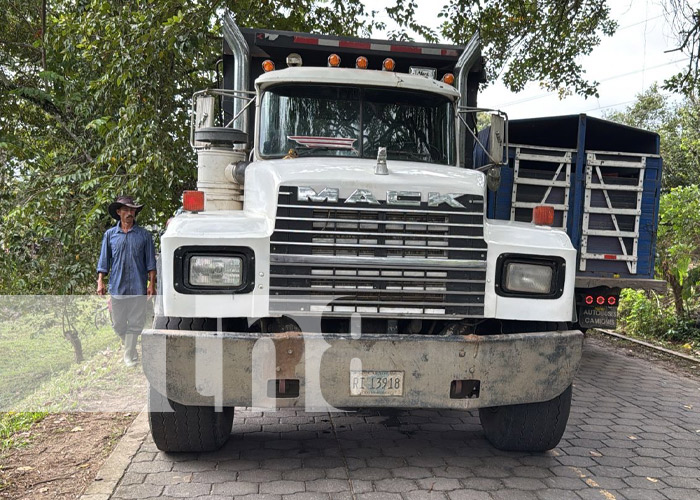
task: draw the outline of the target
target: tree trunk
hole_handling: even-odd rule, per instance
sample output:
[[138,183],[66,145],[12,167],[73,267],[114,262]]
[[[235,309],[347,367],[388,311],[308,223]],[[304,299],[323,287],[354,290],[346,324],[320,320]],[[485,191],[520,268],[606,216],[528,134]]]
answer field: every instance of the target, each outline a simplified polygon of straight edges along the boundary
[[683,297],[683,288],[679,281],[675,275],[671,273],[666,273],[666,278],[672,291],[676,313],[680,317],[685,317],[685,309]]
[[82,345],[77,331],[68,329],[70,330],[64,330],[64,337],[71,343],[74,353],[76,363],[81,363],[84,359]]

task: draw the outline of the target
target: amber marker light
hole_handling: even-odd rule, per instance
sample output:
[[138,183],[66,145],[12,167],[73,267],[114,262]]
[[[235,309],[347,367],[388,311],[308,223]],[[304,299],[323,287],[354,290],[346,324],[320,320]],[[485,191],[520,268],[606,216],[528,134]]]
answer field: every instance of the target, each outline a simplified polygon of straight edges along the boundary
[[191,212],[199,212],[204,210],[204,205],[205,201],[204,192],[198,191],[183,191],[183,210]]
[[385,71],[394,71],[395,69],[395,61],[391,58],[385,58],[382,64],[382,70]]
[[532,222],[537,225],[542,225],[552,226],[554,222],[554,207],[547,205],[541,205],[533,208],[533,215]]
[[454,85],[455,79],[454,75],[451,73],[447,73],[442,77],[442,81],[447,84],[450,85]]
[[328,66],[331,67],[338,67],[340,66],[341,58],[336,54],[331,54],[328,58]]
[[263,62],[262,65],[264,72],[269,72],[275,70],[275,65],[273,61],[268,59]]
[[367,69],[368,65],[368,60],[367,58],[363,56],[359,56],[358,58],[357,56],[355,67],[359,69]]

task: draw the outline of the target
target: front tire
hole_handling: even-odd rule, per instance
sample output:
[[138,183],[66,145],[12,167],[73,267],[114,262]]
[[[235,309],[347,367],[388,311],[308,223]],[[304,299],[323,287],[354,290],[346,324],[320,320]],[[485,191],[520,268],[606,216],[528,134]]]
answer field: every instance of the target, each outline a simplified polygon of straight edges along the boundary
[[161,394],[152,387],[149,387],[149,425],[154,442],[159,450],[167,452],[202,452],[218,450],[229,438],[232,427],[234,408],[230,407],[224,408],[220,411],[215,411],[215,407],[201,406],[188,406],[172,401]]
[[496,449],[508,451],[517,451],[540,452],[552,449],[558,445],[565,430],[570,411],[572,392],[571,384],[563,393],[549,401],[496,407],[479,408],[479,415],[486,437]]

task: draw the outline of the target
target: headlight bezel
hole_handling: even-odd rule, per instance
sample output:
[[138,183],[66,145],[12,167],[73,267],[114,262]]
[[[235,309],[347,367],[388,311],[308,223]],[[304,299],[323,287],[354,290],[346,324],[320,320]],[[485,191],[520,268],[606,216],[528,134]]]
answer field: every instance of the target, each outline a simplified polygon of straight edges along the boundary
[[[566,265],[565,259],[558,256],[544,256],[523,254],[505,253],[498,256],[496,268],[495,287],[496,294],[503,297],[520,298],[545,299],[551,300],[560,298],[564,292],[565,273]],[[549,292],[545,293],[514,291],[510,290],[506,287],[507,269],[510,264],[523,264],[549,267],[552,271],[552,275]]]
[[[177,292],[184,294],[226,294],[249,293],[254,289],[255,281],[255,255],[253,250],[248,247],[195,246],[184,246],[176,249],[174,253],[174,287]],[[201,257],[226,257],[241,258],[242,262],[241,277],[241,284],[236,286],[210,285],[196,285],[190,282],[190,268],[192,257]]]

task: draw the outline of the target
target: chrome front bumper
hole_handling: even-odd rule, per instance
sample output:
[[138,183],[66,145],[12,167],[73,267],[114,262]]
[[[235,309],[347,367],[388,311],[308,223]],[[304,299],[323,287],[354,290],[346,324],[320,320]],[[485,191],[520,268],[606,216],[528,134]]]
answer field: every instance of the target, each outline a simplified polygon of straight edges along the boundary
[[[556,397],[572,383],[581,359],[583,335],[580,331],[565,331],[479,336],[366,335],[362,336],[294,333],[264,334],[159,330],[146,330],[143,334],[143,367],[149,382],[160,392],[181,404],[210,406],[299,407],[312,411],[368,407],[431,408],[474,408],[543,401]],[[351,395],[351,373],[359,372],[402,372],[401,395]],[[469,396],[461,395],[454,388],[472,386]],[[298,385],[298,397],[289,392],[281,397],[287,387]]]

